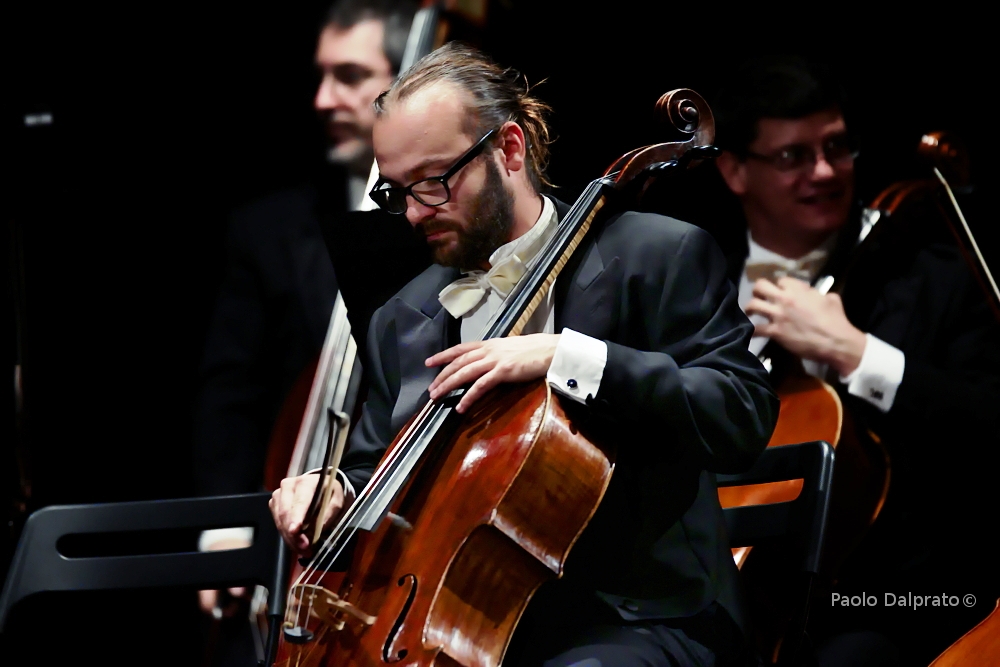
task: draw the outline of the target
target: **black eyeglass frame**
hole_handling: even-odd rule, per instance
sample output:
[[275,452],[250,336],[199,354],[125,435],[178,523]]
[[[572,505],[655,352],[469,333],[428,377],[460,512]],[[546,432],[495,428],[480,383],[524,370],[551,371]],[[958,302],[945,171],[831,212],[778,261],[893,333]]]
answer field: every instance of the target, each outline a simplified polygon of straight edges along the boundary
[[789,165],[781,165],[782,158],[781,153],[788,149],[784,149],[773,155],[767,155],[748,150],[743,151],[744,158],[751,158],[769,164],[780,171],[787,172],[800,171],[807,167],[814,167],[821,153],[829,164],[839,164],[854,160],[861,154],[859,149],[851,147],[849,141],[844,145],[849,151],[838,157],[830,158],[828,149],[824,147],[819,153],[810,147],[803,147],[808,149],[809,158],[799,164]]
[[[465,153],[442,175],[421,179],[407,186],[391,187],[385,187],[385,183],[377,185],[368,193],[371,198],[382,210],[392,214],[404,214],[407,208],[406,197],[411,196],[420,203],[426,206],[435,207],[443,205],[449,202],[451,198],[451,192],[447,181],[482,153],[490,139],[496,134],[496,130],[490,130]],[[444,189],[445,194],[444,200],[436,203],[430,203],[424,200],[413,188],[427,182],[439,182]],[[393,210],[390,203],[398,196],[398,201],[402,202],[401,210]]]

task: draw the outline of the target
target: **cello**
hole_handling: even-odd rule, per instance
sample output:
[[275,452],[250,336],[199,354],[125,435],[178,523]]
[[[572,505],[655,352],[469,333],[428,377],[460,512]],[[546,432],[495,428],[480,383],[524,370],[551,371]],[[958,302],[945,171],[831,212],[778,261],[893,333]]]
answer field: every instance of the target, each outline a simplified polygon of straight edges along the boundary
[[[599,505],[614,468],[614,447],[591,439],[576,406],[560,400],[544,381],[499,387],[463,417],[453,410],[462,390],[423,406],[395,438],[371,479],[331,531],[289,593],[280,665],[373,665],[406,660],[407,664],[497,665],[531,596],[542,582],[560,576],[569,551]],[[693,91],[677,90],[662,96],[657,109],[685,139],[646,147],[627,154],[587,188],[486,329],[483,339],[519,334],[581,242],[652,172],[684,168],[714,136],[714,125],[708,105]],[[341,557],[351,562],[343,576],[327,573]]]
[[[820,440],[833,446],[836,453],[829,511],[821,560],[822,580],[832,580],[840,566],[855,548],[878,516],[888,495],[891,473],[889,456],[876,434],[859,432],[835,389],[822,379],[808,374],[799,359],[771,339],[757,356],[769,373],[780,401],[778,420],[767,448]],[[799,653],[801,646],[784,646],[784,639],[793,626],[807,628],[809,602],[814,594],[815,578],[807,578],[802,596],[787,576],[787,552],[780,548],[761,552],[748,546],[733,549],[734,560],[742,571],[755,621],[757,649],[775,664]],[[722,508],[790,502],[801,493],[805,481],[798,479],[778,482],[719,488],[718,492]],[[812,284],[821,293],[842,293],[851,269],[883,235],[886,225],[876,228],[879,216],[864,214],[860,231],[846,261],[835,274],[823,273]],[[804,603],[805,612],[800,618],[797,609]]]

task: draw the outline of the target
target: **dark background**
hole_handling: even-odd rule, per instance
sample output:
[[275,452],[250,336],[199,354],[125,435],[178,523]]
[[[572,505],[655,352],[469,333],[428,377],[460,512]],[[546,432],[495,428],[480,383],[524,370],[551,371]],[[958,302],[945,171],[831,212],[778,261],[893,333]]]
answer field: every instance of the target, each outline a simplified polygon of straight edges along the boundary
[[[320,162],[319,127],[310,108],[316,78],[311,63],[316,29],[327,3],[314,0],[255,8],[245,3],[157,3],[114,9],[46,3],[18,6],[4,23],[11,48],[3,98],[4,258],[10,258],[11,222],[22,228],[26,287],[25,389],[34,486],[33,505],[179,497],[192,493],[191,417],[201,351],[224,260],[223,241],[228,213],[237,205],[309,178]],[[860,38],[843,26],[777,17],[718,17],[718,28],[686,15],[666,15],[660,4],[618,3],[602,8],[509,0],[494,4],[483,44],[501,63],[521,69],[531,81],[548,80],[536,92],[554,107],[555,142],[549,175],[569,201],[623,151],[659,140],[652,109],[659,94],[684,86],[710,95],[721,76],[747,57],[768,52],[797,52],[835,64],[848,88],[863,152],[858,164],[860,196],[867,201],[892,181],[916,174],[911,155],[923,131],[955,130],[970,146],[980,201],[996,175],[992,94],[962,33],[977,20],[966,14],[959,25],[941,21],[931,42],[898,24],[870,25]],[[157,658],[194,655],[200,644],[193,594],[148,594],[99,599],[82,596],[56,602],[61,611],[42,623],[62,624],[66,613],[93,620],[76,622],[70,645],[88,646],[86,639],[113,627],[150,631]],[[11,271],[4,270],[4,359],[8,374],[15,356]],[[13,470],[10,448],[14,432],[9,379],[4,381],[2,468],[7,482]],[[997,226],[976,210],[971,221],[991,256],[997,254]],[[25,113],[52,112],[52,126],[25,128]],[[52,609],[35,609],[30,618],[43,619]]]

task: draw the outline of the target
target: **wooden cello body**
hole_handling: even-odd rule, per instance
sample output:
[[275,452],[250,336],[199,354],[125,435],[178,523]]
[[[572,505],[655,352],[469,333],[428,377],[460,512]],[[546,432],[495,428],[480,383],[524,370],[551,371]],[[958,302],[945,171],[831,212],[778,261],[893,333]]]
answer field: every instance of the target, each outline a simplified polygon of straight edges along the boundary
[[540,382],[504,387],[466,417],[461,430],[424,460],[391,508],[389,517],[355,549],[352,571],[360,576],[331,574],[335,588],[324,578],[321,589],[299,585],[290,592],[300,602],[315,594],[311,613],[323,618],[325,635],[301,647],[288,644],[287,665],[367,665],[404,661],[409,665],[460,665],[484,667],[500,664],[505,648],[530,597],[543,581],[559,576],[570,549],[597,508],[613,471],[613,453],[589,441],[545,382]]

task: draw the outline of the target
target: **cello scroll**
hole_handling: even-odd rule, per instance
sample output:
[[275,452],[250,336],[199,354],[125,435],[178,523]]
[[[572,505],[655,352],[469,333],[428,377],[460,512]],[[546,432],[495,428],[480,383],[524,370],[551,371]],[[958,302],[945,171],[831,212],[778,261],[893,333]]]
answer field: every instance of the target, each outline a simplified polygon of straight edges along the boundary
[[714,156],[718,150],[711,146],[715,136],[715,122],[711,109],[702,96],[690,89],[676,89],[661,96],[656,104],[655,114],[671,132],[679,136],[684,140],[662,143],[643,147],[627,153],[609,167],[604,176],[612,178],[619,184],[629,183],[635,180],[645,171],[668,167],[683,166],[696,159]]

